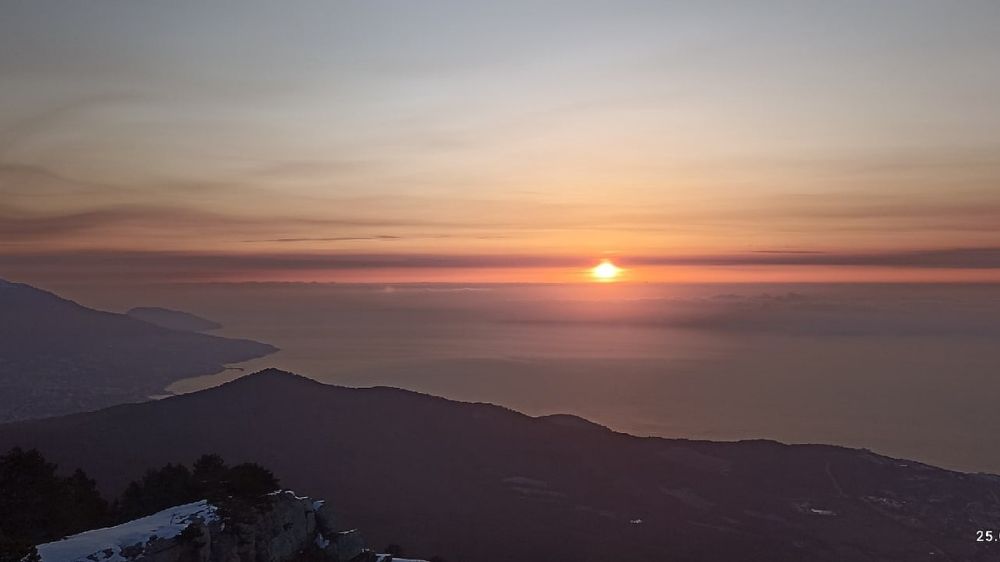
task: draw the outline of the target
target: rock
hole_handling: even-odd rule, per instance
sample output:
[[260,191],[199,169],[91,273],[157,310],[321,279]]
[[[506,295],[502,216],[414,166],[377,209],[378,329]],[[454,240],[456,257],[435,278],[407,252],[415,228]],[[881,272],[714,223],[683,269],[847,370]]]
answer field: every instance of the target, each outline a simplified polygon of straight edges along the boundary
[[259,519],[254,532],[255,536],[273,536],[264,549],[263,558],[269,562],[288,560],[313,542],[316,533],[315,518],[311,499],[297,497],[294,493],[286,491],[276,495],[272,508]]
[[372,552],[367,549],[365,541],[358,530],[350,530],[333,534],[330,538],[330,542],[323,552],[337,562],[360,562],[365,561],[364,555]]
[[325,502],[321,501],[314,502],[316,523],[318,531],[325,537],[334,537],[338,531],[336,526],[332,507]]

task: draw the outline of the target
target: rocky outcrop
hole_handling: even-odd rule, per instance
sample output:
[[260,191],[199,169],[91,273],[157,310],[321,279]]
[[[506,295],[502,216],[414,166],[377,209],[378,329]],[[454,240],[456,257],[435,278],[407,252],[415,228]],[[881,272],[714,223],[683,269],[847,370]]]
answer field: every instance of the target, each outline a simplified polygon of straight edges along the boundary
[[258,506],[232,514],[205,501],[175,507],[150,516],[114,527],[81,533],[56,542],[39,545],[38,550],[43,562],[126,562],[140,559],[147,562],[287,562],[293,560],[308,560],[320,562],[374,562],[379,558],[368,548],[357,530],[338,530],[330,508],[320,501],[298,496],[288,490],[271,494]]

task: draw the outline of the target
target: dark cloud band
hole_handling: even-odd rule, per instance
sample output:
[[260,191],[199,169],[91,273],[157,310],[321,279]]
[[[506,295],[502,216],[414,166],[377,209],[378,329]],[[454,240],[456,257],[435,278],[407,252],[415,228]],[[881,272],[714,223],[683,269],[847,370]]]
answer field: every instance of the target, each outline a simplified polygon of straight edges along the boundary
[[[92,251],[84,252],[11,253],[0,255],[0,276],[15,278],[23,276],[84,277],[179,280],[268,277],[285,272],[297,274],[367,270],[374,271],[383,270],[585,268],[592,265],[592,259],[578,256],[401,254],[379,253],[262,253],[258,254],[170,252]],[[936,249],[869,253],[756,252],[744,254],[682,256],[648,256],[620,257],[619,262],[626,267],[687,266],[716,267],[805,266],[983,270],[1000,269],[1000,247]]]

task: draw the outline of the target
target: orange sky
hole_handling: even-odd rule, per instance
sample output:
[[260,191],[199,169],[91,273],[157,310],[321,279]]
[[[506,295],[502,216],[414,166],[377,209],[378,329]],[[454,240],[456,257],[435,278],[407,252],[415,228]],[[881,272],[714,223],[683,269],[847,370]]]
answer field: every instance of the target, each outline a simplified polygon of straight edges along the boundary
[[265,4],[238,10],[181,3],[75,5],[39,0],[7,9],[0,29],[0,277],[29,279],[318,280],[501,282],[588,280],[580,273],[604,256],[621,260],[631,281],[997,281],[1000,259],[1000,79],[995,71],[997,5],[902,2],[788,6],[645,3],[582,3],[569,10],[528,2],[485,6],[454,2],[307,4],[288,10]]

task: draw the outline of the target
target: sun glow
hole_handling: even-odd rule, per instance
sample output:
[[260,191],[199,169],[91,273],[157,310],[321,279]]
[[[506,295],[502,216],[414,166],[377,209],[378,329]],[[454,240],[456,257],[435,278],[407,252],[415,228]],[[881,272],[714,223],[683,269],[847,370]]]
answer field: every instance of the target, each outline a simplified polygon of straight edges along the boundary
[[595,280],[605,282],[613,281],[624,271],[609,260],[603,260],[596,266],[591,269],[591,275]]

